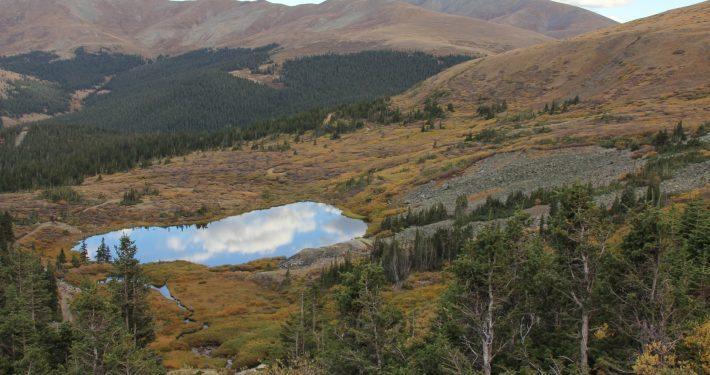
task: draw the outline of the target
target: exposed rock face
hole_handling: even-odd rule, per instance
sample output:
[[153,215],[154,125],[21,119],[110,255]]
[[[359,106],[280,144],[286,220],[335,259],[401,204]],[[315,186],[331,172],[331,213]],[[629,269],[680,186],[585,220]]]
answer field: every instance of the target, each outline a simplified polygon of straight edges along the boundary
[[329,265],[335,261],[341,260],[347,256],[351,256],[356,257],[366,255],[371,249],[372,243],[367,239],[355,239],[350,241],[320,248],[310,249],[305,249],[296,254],[281,264],[281,268],[288,269],[295,269]]

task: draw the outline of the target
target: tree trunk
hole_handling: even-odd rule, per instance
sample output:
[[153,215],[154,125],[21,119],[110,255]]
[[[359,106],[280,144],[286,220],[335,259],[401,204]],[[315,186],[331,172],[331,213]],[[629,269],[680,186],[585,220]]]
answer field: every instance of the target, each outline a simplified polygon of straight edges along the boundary
[[494,335],[493,308],[494,310],[494,296],[492,282],[492,272],[489,272],[488,279],[488,304],[486,314],[485,329],[483,341],[483,371],[485,375],[491,375],[492,371],[492,360],[493,355],[492,350]]
[[589,328],[589,315],[585,310],[582,314],[581,339],[580,342],[580,371],[582,375],[586,375],[589,374],[588,355]]
[[311,321],[312,327],[312,335],[316,346],[316,350],[319,350],[320,348],[319,342],[316,331],[316,295],[314,290],[312,301],[312,323]]
[[489,343],[484,338],[483,343],[483,371],[484,375],[490,375],[492,374],[491,357],[491,347]]

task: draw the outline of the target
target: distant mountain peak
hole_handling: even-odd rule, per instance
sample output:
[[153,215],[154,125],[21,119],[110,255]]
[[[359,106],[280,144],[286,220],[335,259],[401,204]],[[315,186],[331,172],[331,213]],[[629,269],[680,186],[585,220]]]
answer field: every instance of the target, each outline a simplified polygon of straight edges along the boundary
[[561,39],[578,35],[615,25],[617,22],[596,13],[577,7],[548,0],[402,0],[412,4],[436,11],[490,21],[496,23],[509,25],[543,34],[553,38]]
[[105,48],[151,56],[162,54],[174,54],[205,47],[255,47],[272,43],[280,44],[285,57],[331,52],[350,52],[373,49],[419,50],[438,53],[494,54],[547,41],[549,37],[533,31],[517,28],[504,23],[444,13],[412,5],[400,0],[330,0],[320,4],[286,6],[265,1],[207,0],[180,1],[164,0],[0,0],[3,10],[0,14],[0,54],[16,54],[36,50],[55,51],[63,55],[78,47]]

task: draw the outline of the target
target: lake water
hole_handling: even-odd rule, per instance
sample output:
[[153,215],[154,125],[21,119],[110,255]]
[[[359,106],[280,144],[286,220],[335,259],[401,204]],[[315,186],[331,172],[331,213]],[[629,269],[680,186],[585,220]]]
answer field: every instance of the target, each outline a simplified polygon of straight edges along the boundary
[[291,256],[303,249],[321,247],[347,241],[364,235],[368,226],[364,222],[343,216],[341,211],[334,207],[325,204],[312,202],[301,202],[252,212],[197,226],[152,227],[127,229],[87,238],[86,241],[90,256],[94,258],[98,246],[103,238],[111,249],[118,245],[120,237],[124,234],[128,235],[136,244],[138,248],[137,258],[143,263],[162,261],[184,260],[210,266],[230,264],[239,264],[266,257]]

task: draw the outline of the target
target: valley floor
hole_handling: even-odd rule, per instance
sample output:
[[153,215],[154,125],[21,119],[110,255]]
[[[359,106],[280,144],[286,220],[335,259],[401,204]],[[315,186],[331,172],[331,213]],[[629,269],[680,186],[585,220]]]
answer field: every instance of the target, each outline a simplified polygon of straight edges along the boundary
[[[320,201],[341,207],[348,215],[368,219],[371,234],[376,232],[383,217],[411,208],[425,207],[441,201],[451,210],[458,195],[466,195],[473,208],[490,196],[503,197],[512,192],[554,187],[575,182],[588,183],[614,192],[619,181],[640,168],[655,154],[651,148],[599,147],[604,141],[641,139],[678,121],[674,116],[657,116],[643,111],[624,115],[634,119],[622,124],[601,119],[604,114],[583,108],[555,116],[543,115],[526,121],[480,120],[470,108],[460,107],[426,133],[421,131],[421,122],[404,126],[367,124],[366,128],[337,139],[303,137],[299,143],[286,136],[266,142],[280,144],[288,138],[292,148],[281,152],[253,151],[249,149],[202,152],[168,160],[156,160],[152,166],[123,173],[88,178],[82,185],[74,188],[83,197],[77,203],[47,201],[36,191],[0,195],[0,211],[10,210],[20,221],[17,231],[20,246],[41,248],[45,256],[52,258],[84,237],[128,227],[198,223],[266,207],[306,200]],[[154,292],[151,301],[157,316],[157,339],[153,346],[163,355],[168,368],[195,367],[218,368],[228,366],[226,358],[236,359],[229,365],[237,368],[256,365],[270,356],[278,338],[281,322],[293,311],[299,285],[321,269],[317,266],[295,273],[293,282],[285,285],[285,269],[277,267],[281,260],[266,261],[246,266],[210,268],[183,262],[151,264],[145,268],[157,286],[167,281],[173,294],[193,311],[189,317],[174,304]],[[411,288],[389,292],[388,297],[407,312],[415,310],[423,332],[434,311],[431,302],[445,289],[441,274],[417,274],[410,279]],[[710,198],[710,166],[707,161],[675,170],[680,179],[666,181],[664,187],[675,193],[692,191],[692,195]],[[124,192],[131,188],[157,190],[158,194],[144,196],[142,202],[128,207],[120,203]],[[77,282],[83,277],[102,278],[106,270],[89,266],[73,270],[68,280]],[[494,140],[471,141],[469,135],[481,133],[485,129],[493,129],[501,136]],[[702,114],[686,117],[688,133],[700,125]]]

